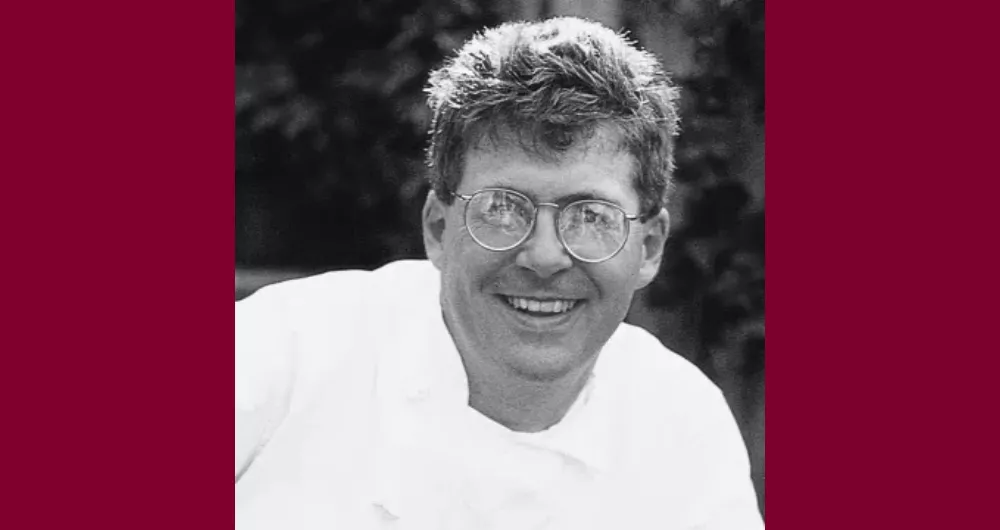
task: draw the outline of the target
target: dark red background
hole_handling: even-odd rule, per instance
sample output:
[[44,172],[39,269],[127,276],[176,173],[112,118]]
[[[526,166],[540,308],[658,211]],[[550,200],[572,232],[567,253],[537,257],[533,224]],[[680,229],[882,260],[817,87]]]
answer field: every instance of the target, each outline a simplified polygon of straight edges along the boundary
[[[6,9],[2,19],[4,133],[2,164],[3,317],[0,378],[3,497],[0,528],[61,528],[93,523],[102,528],[228,528],[233,522],[232,460],[233,102],[233,5],[207,2],[137,3],[15,5]],[[767,7],[768,169],[768,526],[771,530],[870,528],[989,528],[997,473],[993,382],[998,369],[992,327],[997,296],[995,265],[997,180],[993,160],[996,126],[992,17],[955,4],[772,2]]]

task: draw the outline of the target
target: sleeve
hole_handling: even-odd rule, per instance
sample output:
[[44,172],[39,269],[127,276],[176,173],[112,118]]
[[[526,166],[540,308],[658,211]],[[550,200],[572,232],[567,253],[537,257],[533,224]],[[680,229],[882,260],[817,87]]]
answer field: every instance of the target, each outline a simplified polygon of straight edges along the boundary
[[293,335],[286,323],[287,317],[283,301],[274,288],[265,287],[235,305],[235,473],[237,481],[283,420],[288,410],[293,384],[294,348]]
[[738,425],[721,391],[717,391],[712,409],[700,438],[704,443],[702,476],[705,495],[698,519],[702,523],[695,527],[701,530],[763,530],[764,524],[758,506],[756,494],[752,480],[748,452]]

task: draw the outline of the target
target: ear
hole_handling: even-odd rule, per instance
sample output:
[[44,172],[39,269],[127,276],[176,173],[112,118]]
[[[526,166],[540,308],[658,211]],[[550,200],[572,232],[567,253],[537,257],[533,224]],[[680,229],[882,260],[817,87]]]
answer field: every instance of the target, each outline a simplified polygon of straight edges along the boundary
[[639,279],[637,289],[645,287],[657,276],[662,260],[664,246],[669,235],[670,223],[669,215],[666,209],[662,209],[657,215],[647,221],[643,226],[643,239],[642,246],[643,258],[638,275]]
[[428,194],[422,212],[422,230],[425,249],[428,258],[439,270],[443,268],[444,252],[444,236],[446,221],[447,206],[443,204],[432,189]]

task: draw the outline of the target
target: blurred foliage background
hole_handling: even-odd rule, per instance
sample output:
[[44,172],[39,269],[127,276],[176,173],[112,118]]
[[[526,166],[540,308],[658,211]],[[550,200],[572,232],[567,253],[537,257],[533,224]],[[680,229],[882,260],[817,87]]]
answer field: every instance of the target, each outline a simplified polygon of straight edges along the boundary
[[674,222],[663,266],[657,280],[637,297],[628,320],[650,330],[670,348],[698,364],[726,393],[750,449],[755,485],[763,509],[764,474],[764,0],[236,0],[236,295],[239,299],[266,283],[323,270],[375,267],[394,259],[424,257],[418,215],[428,188],[424,180],[423,154],[430,117],[422,91],[428,72],[480,28],[505,21],[567,14],[584,16],[621,29],[658,56],[682,88],[682,133],[678,140],[676,190],[669,208]]

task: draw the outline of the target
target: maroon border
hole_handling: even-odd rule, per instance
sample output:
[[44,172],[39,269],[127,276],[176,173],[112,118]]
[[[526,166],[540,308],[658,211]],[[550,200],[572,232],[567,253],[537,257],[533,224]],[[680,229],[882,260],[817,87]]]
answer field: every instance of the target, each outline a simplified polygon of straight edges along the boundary
[[[231,456],[233,193],[233,9],[231,4],[121,4],[40,4],[36,13],[7,13],[5,27],[4,136],[2,209],[5,319],[0,394],[5,406],[0,449],[5,457],[2,528],[74,527],[91,520],[106,528],[228,528],[232,522]],[[767,8],[768,212],[767,520],[770,530],[805,528],[989,528],[991,520],[975,521],[977,505],[990,510],[996,463],[979,456],[996,452],[988,431],[996,366],[995,339],[978,341],[975,333],[989,334],[996,288],[991,261],[970,259],[974,250],[992,246],[997,179],[975,162],[977,154],[992,154],[996,118],[976,109],[993,98],[962,77],[989,71],[988,46],[995,17],[954,6],[923,8],[908,3],[850,5],[772,0]]]
[[996,144],[995,82],[978,77],[993,75],[992,38],[997,17],[956,4],[873,3],[852,5],[772,0],[767,7],[767,310],[767,522],[770,530],[868,528],[984,528],[996,526],[992,505],[996,474],[995,397],[998,351],[992,326],[996,313],[997,282],[988,250],[996,246],[997,177],[991,160]]
[[101,528],[230,528],[232,524],[232,322],[234,237],[233,152],[234,15],[232,3],[105,3],[19,5],[6,9],[0,25],[6,51],[0,92],[5,104],[0,218],[3,222],[4,317],[0,393],[4,411],[0,439],[5,489],[0,511],[0,528],[77,528],[92,523]]

